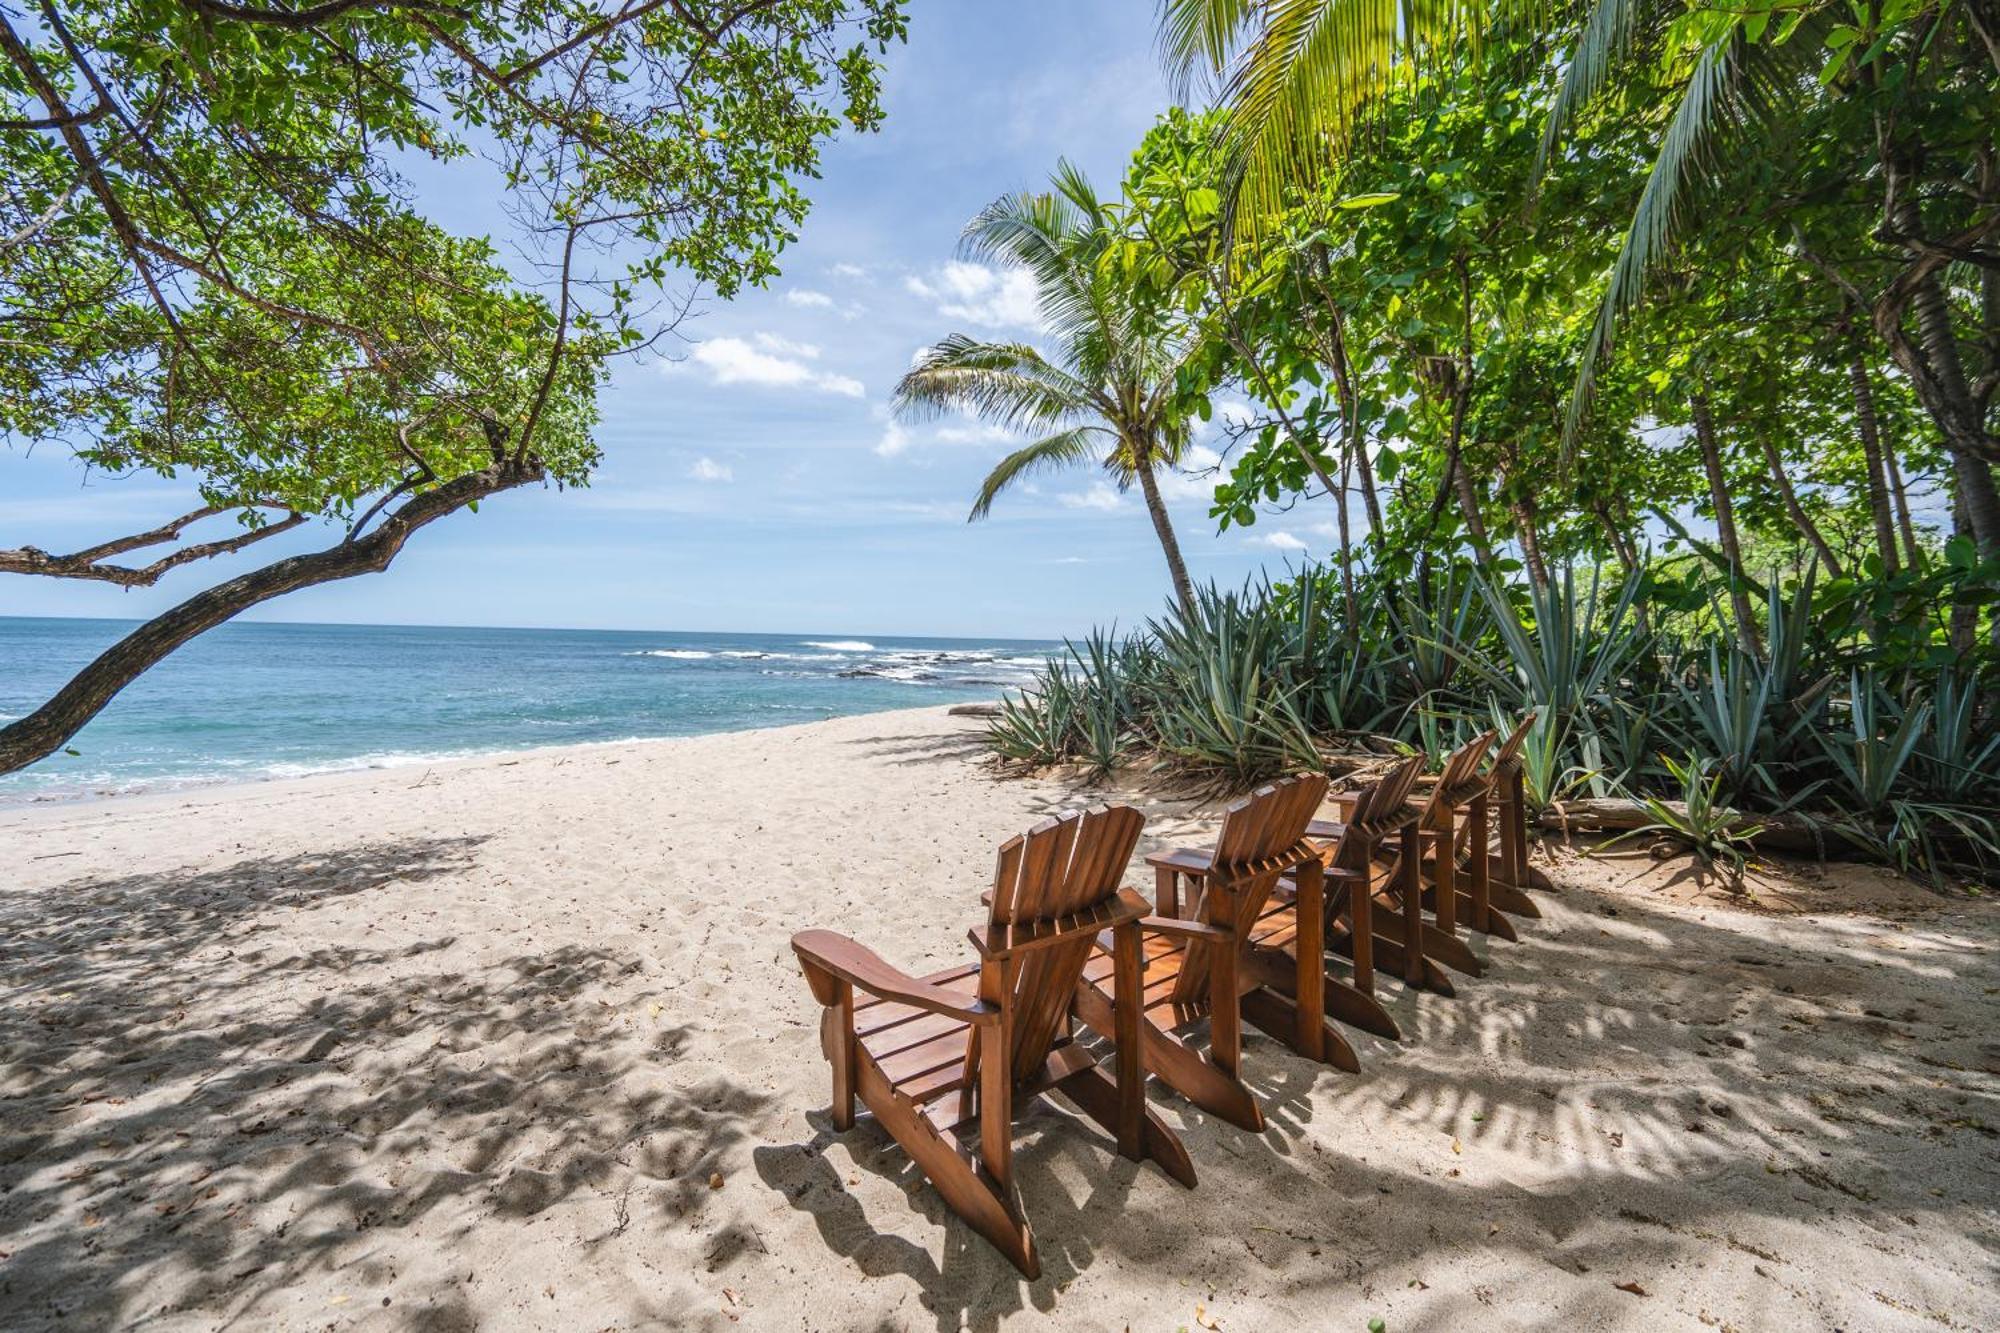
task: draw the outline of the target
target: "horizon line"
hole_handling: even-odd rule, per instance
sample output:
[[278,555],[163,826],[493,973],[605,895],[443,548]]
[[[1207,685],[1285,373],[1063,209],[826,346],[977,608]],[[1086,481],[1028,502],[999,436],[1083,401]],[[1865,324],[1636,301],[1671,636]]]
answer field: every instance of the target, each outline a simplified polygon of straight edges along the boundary
[[[1032,643],[1065,642],[1070,635],[1037,636],[1012,634],[973,635],[959,634],[916,634],[862,630],[764,630],[628,628],[623,627],[375,621],[328,621],[235,617],[213,628],[219,629],[234,625],[276,625],[309,628],[342,628],[524,631],[558,633],[597,633],[788,637],[820,635],[830,638],[959,640],[969,642],[993,640]],[[126,617],[31,614],[0,611],[0,621],[17,620],[67,621],[143,625],[153,618],[144,616]]]

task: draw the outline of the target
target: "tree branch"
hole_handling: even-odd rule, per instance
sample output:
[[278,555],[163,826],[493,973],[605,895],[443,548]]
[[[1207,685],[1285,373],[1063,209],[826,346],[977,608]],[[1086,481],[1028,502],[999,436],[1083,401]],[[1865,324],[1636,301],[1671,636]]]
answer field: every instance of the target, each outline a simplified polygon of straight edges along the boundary
[[291,511],[286,518],[244,531],[233,537],[189,545],[143,567],[103,564],[104,559],[133,550],[177,540],[184,527],[226,511],[226,507],[208,506],[176,519],[156,529],[116,539],[67,555],[53,555],[33,546],[0,551],[0,572],[104,582],[124,587],[150,587],[171,570],[196,561],[230,553],[301,525],[307,516]]

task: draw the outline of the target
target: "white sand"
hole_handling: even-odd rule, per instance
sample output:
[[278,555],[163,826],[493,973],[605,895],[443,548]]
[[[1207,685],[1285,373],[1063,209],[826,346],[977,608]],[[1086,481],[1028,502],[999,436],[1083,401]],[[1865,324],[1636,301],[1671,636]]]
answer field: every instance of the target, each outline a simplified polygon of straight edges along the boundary
[[[1661,887],[1666,870],[1558,859],[1561,893],[1456,1001],[1383,989],[1410,1039],[1399,1047],[1355,1033],[1362,1076],[1312,1066],[1253,1033],[1244,1066],[1272,1112],[1269,1133],[1249,1136],[1160,1096],[1202,1175],[1194,1194],[1118,1158],[1092,1130],[1052,1111],[1022,1129],[1017,1172],[1046,1273],[1031,1285],[949,1216],[880,1131],[829,1132],[814,1009],[785,941],[806,924],[844,929],[916,971],[959,959],[997,843],[1072,797],[1060,784],[994,781],[978,764],[968,724],[925,709],[787,729],[303,780],[201,793],[0,811],[0,1328],[990,1328],[1053,1311],[1064,1328],[1387,1329],[2000,1328],[1995,913],[1855,871],[1771,885],[1795,911],[1754,913]],[[1199,836],[1213,813],[1154,805],[1147,846]]]

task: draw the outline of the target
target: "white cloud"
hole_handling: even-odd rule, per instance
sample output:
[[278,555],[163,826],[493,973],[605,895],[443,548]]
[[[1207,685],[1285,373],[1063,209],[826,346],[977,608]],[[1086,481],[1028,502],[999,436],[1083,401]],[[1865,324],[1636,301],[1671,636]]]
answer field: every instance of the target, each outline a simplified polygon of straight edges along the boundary
[[950,444],[973,444],[1018,443],[1021,437],[1002,427],[974,420],[968,420],[962,424],[939,426],[934,433],[938,441]]
[[1216,451],[1205,446],[1196,445],[1184,450],[1180,469],[1165,469],[1158,474],[1159,489],[1166,500],[1212,501],[1222,459]]
[[867,277],[867,270],[862,266],[847,262],[840,262],[830,266],[829,272],[836,276],[851,280],[858,280]]
[[[708,372],[716,384],[727,385],[741,384],[761,387],[810,389],[854,398],[864,397],[865,388],[858,379],[819,370],[808,363],[819,358],[818,347],[766,333],[758,333],[749,341],[734,337],[718,337],[695,345],[688,359]],[[670,370],[684,363],[666,363]]]
[[1257,409],[1250,404],[1240,400],[1225,400],[1214,405],[1214,416],[1223,423],[1232,426],[1242,426],[1256,420],[1259,416]]
[[710,457],[704,456],[698,459],[689,470],[689,476],[696,480],[707,482],[728,482],[733,480],[733,471],[728,465],[720,463]]
[[1119,508],[1123,502],[1123,495],[1109,483],[1100,481],[1092,485],[1087,491],[1058,494],[1058,502],[1067,508],[1082,509],[1111,510]]
[[833,299],[827,294],[809,289],[792,289],[785,293],[785,300],[794,306],[816,308],[828,308],[834,304]]
[[891,419],[886,425],[882,436],[874,447],[873,452],[884,458],[894,457],[905,452],[913,442],[910,431],[900,422]]
[[1250,538],[1250,543],[1283,552],[1301,552],[1307,550],[1307,543],[1291,533],[1282,529]]
[[1000,269],[964,261],[949,262],[926,278],[912,275],[904,279],[907,291],[934,304],[940,316],[990,328],[1040,329],[1042,323],[1033,276],[1021,269]]
[[817,345],[790,339],[767,332],[758,332],[752,336],[755,345],[761,350],[775,355],[806,360],[817,360],[821,352]]

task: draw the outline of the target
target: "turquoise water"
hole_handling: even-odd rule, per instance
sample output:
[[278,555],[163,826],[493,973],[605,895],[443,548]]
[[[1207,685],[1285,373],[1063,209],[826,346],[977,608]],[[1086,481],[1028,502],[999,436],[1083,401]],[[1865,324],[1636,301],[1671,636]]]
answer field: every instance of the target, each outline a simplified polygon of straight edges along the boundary
[[[70,743],[76,755],[59,754],[0,780],[0,801],[96,795],[397,765],[543,746],[710,733],[988,697],[1024,679],[1057,645],[1031,641],[890,638],[832,633],[772,635],[266,624],[239,623],[222,626],[180,650],[127,689]],[[0,617],[0,723],[38,707],[79,667],[131,629],[134,622]]]

